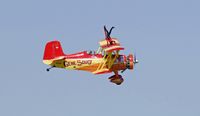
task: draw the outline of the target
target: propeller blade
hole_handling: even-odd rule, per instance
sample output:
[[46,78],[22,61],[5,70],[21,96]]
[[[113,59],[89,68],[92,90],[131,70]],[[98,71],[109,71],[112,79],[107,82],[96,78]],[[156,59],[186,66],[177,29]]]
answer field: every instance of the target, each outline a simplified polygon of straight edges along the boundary
[[134,64],[138,63],[137,57],[136,56],[136,52],[134,55]]

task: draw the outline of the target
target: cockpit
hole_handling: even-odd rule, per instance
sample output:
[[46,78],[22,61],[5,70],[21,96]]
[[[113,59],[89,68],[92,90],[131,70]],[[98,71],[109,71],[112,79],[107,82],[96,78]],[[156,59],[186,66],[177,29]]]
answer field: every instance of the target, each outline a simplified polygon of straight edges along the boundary
[[123,55],[119,55],[119,56],[115,61],[114,63],[124,63],[125,61],[125,57]]
[[87,50],[89,51],[86,51],[88,55],[96,55],[96,52],[92,50]]

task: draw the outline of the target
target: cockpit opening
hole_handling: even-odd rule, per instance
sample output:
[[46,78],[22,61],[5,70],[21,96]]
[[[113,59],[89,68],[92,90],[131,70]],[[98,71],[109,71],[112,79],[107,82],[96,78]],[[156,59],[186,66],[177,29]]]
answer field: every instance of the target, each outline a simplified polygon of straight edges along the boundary
[[96,52],[91,50],[89,50],[88,49],[87,54],[92,55],[96,55]]

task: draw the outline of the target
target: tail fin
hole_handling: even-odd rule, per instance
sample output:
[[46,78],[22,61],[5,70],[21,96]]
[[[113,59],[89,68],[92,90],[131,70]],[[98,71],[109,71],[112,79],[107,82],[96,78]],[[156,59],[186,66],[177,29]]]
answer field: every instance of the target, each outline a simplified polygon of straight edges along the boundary
[[51,41],[46,44],[44,53],[43,60],[47,60],[54,59],[56,57],[63,56],[64,55],[61,45],[59,41]]

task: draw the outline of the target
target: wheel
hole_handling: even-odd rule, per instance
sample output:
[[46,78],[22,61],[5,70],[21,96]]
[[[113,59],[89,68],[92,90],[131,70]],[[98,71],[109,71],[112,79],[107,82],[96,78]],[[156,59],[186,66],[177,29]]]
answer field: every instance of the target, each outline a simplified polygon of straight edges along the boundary
[[119,77],[117,77],[113,78],[109,81],[118,85],[120,85],[122,83],[123,83],[124,80],[120,74]]
[[121,85],[121,83],[116,83],[116,85]]
[[121,75],[119,75],[119,78],[123,79]]
[[120,74],[120,81],[117,83],[115,84],[120,85],[122,84],[124,80]]

